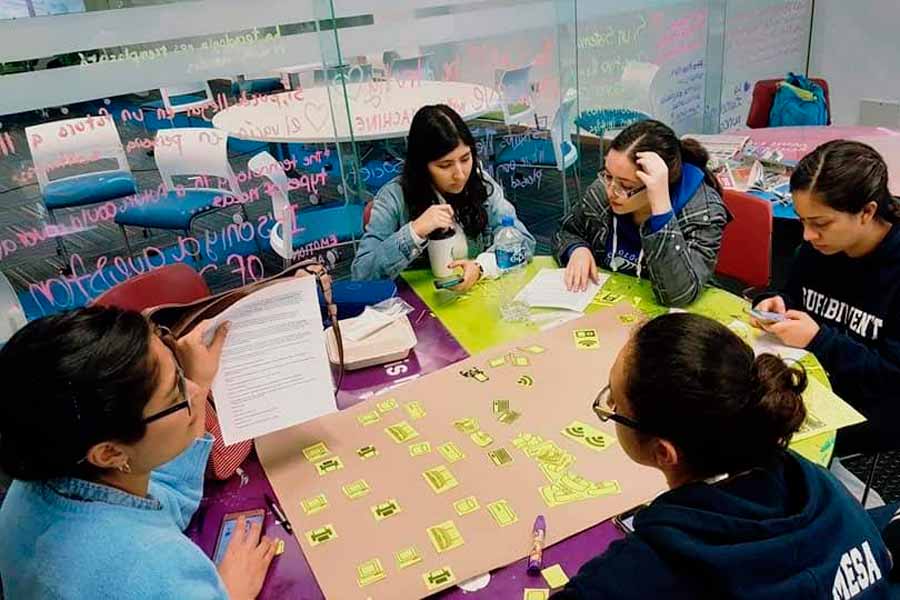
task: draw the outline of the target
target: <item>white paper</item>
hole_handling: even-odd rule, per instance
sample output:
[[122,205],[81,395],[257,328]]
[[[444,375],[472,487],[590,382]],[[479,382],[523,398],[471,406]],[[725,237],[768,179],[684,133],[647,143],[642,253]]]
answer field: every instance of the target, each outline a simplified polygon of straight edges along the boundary
[[598,278],[599,283],[588,282],[587,290],[580,292],[573,292],[566,289],[564,280],[565,268],[557,269],[543,269],[520,291],[516,298],[531,307],[556,308],[579,312],[583,312],[594,298],[609,276],[601,273]]
[[790,347],[782,344],[778,338],[770,333],[759,330],[742,321],[734,320],[727,326],[748,343],[753,349],[756,356],[765,353],[775,354],[783,359],[799,361],[808,354],[807,350]]
[[224,347],[219,370],[212,387],[224,443],[229,445],[298,424],[337,410],[321,318],[315,277],[291,278],[256,292],[229,307],[216,318],[215,322],[230,321],[229,333]]

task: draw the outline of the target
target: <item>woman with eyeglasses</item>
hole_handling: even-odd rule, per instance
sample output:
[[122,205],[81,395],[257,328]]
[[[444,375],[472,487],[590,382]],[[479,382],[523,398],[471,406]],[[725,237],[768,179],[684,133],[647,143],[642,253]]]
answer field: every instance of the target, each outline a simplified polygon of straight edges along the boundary
[[618,134],[611,144],[599,176],[582,198],[563,219],[560,230],[553,236],[553,250],[559,264],[566,266],[565,281],[568,290],[585,290],[589,281],[597,281],[597,266],[611,271],[649,277],[659,302],[668,306],[683,306],[696,299],[714,271],[724,228],[730,218],[721,198],[721,186],[706,166],[709,156],[699,143],[691,139],[679,140],[670,127],[658,121],[646,120],[631,125]]
[[204,430],[206,395],[217,371],[228,325],[218,327],[209,347],[202,342],[205,323],[177,342],[160,332],[138,313],[112,308],[93,307],[35,320],[16,333],[0,351],[0,379],[5,389],[0,408],[0,467],[14,479],[0,511],[0,577],[6,598],[112,598],[245,599],[257,596],[275,551],[274,541],[261,537],[258,525],[246,530],[241,522],[218,569],[183,532],[202,498],[204,471],[213,440]]
[[867,422],[841,431],[837,439],[837,455],[900,448],[900,226],[900,202],[890,192],[887,163],[875,149],[861,142],[838,140],[823,144],[802,159],[792,174],[790,184],[794,206],[802,225],[804,241],[796,255],[785,290],[760,300],[755,308],[772,313],[770,320],[754,320],[754,324],[774,334],[786,345],[810,350],[828,372],[835,391],[867,417]]
[[593,408],[601,420],[612,420],[623,451],[636,463],[663,472],[669,488],[634,516],[634,533],[612,544],[606,552],[585,564],[554,600],[595,599],[702,599],[793,600],[835,598],[866,600],[886,598],[891,561],[877,528],[862,508],[827,471],[785,448],[806,415],[801,395],[807,383],[804,371],[769,353],[754,357],[753,350],[725,326],[700,315],[680,313],[661,316],[639,327],[620,352]]

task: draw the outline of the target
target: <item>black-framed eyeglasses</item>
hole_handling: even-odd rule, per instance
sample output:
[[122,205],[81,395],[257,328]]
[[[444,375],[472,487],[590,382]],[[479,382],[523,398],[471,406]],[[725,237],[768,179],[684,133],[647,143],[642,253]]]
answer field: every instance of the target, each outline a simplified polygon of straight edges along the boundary
[[172,353],[175,364],[178,392],[182,400],[171,406],[165,409],[147,417],[142,420],[142,424],[148,424],[184,409],[187,409],[189,415],[191,415],[191,402],[190,395],[188,394],[186,377],[182,368],[178,361],[174,336],[168,328],[159,326],[156,333],[164,344],[169,348]]
[[617,178],[612,175],[604,168],[600,170],[599,174],[603,179],[609,193],[618,197],[622,197],[629,198],[645,190],[647,187],[642,185],[633,189],[627,189],[623,187]]
[[612,421],[644,433],[656,435],[654,431],[635,420],[616,413],[614,404],[612,403],[610,386],[608,383],[599,393],[592,405],[592,409],[599,419],[604,422]]

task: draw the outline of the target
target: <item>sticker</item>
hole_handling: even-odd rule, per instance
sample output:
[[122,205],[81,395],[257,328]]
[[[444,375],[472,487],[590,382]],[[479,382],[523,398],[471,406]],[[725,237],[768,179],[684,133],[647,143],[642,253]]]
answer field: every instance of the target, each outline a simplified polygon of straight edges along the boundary
[[404,569],[422,561],[422,557],[421,555],[415,546],[411,546],[398,551],[394,555],[399,568]]
[[597,331],[596,329],[575,329],[573,332],[575,347],[580,350],[594,350],[599,347],[599,343]]
[[546,350],[545,348],[539,345],[531,345],[529,346],[520,348],[520,350],[534,354],[543,354]]
[[398,404],[395,398],[391,398],[378,402],[376,405],[378,412],[382,414],[389,412],[398,408]]
[[371,412],[360,415],[357,418],[358,422],[364,426],[368,426],[374,424],[380,420],[380,414],[376,411],[371,411]]
[[442,465],[423,472],[423,476],[433,491],[439,494],[444,492],[457,486],[458,482],[450,470],[446,466]]
[[453,521],[447,521],[442,523],[428,528],[427,533],[436,551],[439,553],[445,552],[461,546],[464,544],[463,538]]
[[496,357],[498,358],[491,359],[488,364],[492,368],[497,368],[506,365],[506,357]]
[[460,517],[478,510],[480,506],[475,496],[470,496],[456,501],[453,504],[454,509]]
[[550,587],[552,589],[562,588],[570,580],[559,564],[555,564],[542,570],[541,573],[547,583]]
[[389,499],[388,501],[372,506],[370,509],[377,522],[381,521],[401,512],[402,512],[401,508],[396,499]]
[[367,460],[374,457],[378,456],[378,451],[373,445],[369,445],[360,448],[356,451],[359,457],[363,460]]
[[564,436],[586,447],[596,451],[601,451],[606,449],[616,442],[615,437],[576,420],[567,425],[562,432]]
[[496,417],[497,417],[498,422],[508,425],[511,424],[521,416],[521,413],[514,411],[510,410],[499,413]]
[[455,576],[450,566],[431,571],[430,571],[422,575],[424,581],[428,591],[435,591],[455,581]]
[[638,322],[639,318],[637,315],[631,314],[623,314],[618,317],[619,321],[624,324],[629,325]]
[[611,305],[619,302],[626,297],[622,294],[618,294],[610,292],[607,292],[597,297],[597,301]]
[[548,600],[550,596],[549,595],[550,593],[548,589],[542,588],[524,588],[523,593],[523,600]]
[[324,442],[320,442],[307,447],[301,451],[308,461],[315,462],[329,455],[330,452]]
[[284,553],[285,549],[285,544],[284,540],[280,538],[276,540],[275,555],[276,556],[278,556]]
[[510,464],[513,460],[512,457],[507,450],[503,448],[498,448],[487,453],[492,462],[497,466],[502,466]]
[[448,463],[454,463],[465,458],[465,454],[452,442],[448,442],[438,447],[438,450]]
[[488,511],[500,527],[504,527],[512,524],[518,521],[518,517],[506,500],[498,500],[487,505],[486,507]]
[[308,531],[305,534],[307,540],[311,546],[316,546],[338,537],[333,525],[329,524],[322,527]]
[[319,475],[322,476],[328,473],[343,469],[343,463],[339,457],[332,457],[321,461],[315,464],[315,467]]
[[395,425],[385,428],[385,432],[397,443],[404,443],[416,438],[419,435],[417,431],[405,421],[401,421]]
[[343,486],[342,485],[342,490],[347,497],[351,499],[355,499],[363,496],[369,493],[370,488],[367,482],[363,478]]
[[534,379],[528,375],[524,375],[517,379],[516,383],[523,387],[532,387],[534,384]]
[[367,561],[357,566],[357,579],[359,587],[364,587],[381,580],[385,578],[386,574],[379,559],[375,558]]
[[461,371],[460,370],[460,374],[464,377],[471,378],[479,382],[483,383],[489,381],[489,377],[487,375],[484,371],[477,367],[473,367],[467,370]]
[[419,456],[431,453],[431,446],[429,442],[421,442],[412,444],[408,447],[410,456]]
[[480,447],[485,447],[489,445],[493,442],[493,438],[485,432],[480,430],[471,434],[470,437],[474,443]]
[[454,421],[454,427],[459,431],[463,433],[473,433],[479,430],[479,424],[476,418],[467,418],[460,420]]
[[403,406],[405,410],[410,419],[415,420],[423,418],[426,414],[423,405],[418,401],[414,401],[408,403]]
[[504,412],[509,411],[509,400],[503,399],[499,400],[492,400],[492,413],[496,414]]
[[530,360],[525,356],[512,353],[507,354],[507,360],[510,364],[514,366],[523,367],[530,366]]
[[551,485],[539,488],[539,492],[546,505],[551,508],[558,506],[601,496],[621,493],[621,488],[618,482],[614,480],[602,481],[598,483],[592,482],[578,475],[565,470]]
[[325,494],[319,494],[301,501],[301,505],[302,509],[307,516],[313,515],[327,508],[328,502]]

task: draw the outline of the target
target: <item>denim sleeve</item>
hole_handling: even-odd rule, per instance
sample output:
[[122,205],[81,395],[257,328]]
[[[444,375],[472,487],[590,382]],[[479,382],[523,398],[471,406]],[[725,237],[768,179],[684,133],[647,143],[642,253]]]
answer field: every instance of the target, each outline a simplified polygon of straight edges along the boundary
[[150,478],[150,492],[170,514],[178,527],[184,531],[198,507],[203,494],[204,472],[213,442],[212,436],[208,433],[201,438],[196,439],[186,450],[176,457],[153,471]]
[[412,237],[411,226],[407,221],[403,195],[398,183],[388,184],[379,192],[374,201],[369,222],[361,240],[351,267],[352,278],[356,280],[395,279],[414,260],[422,253],[424,246],[417,245]]

